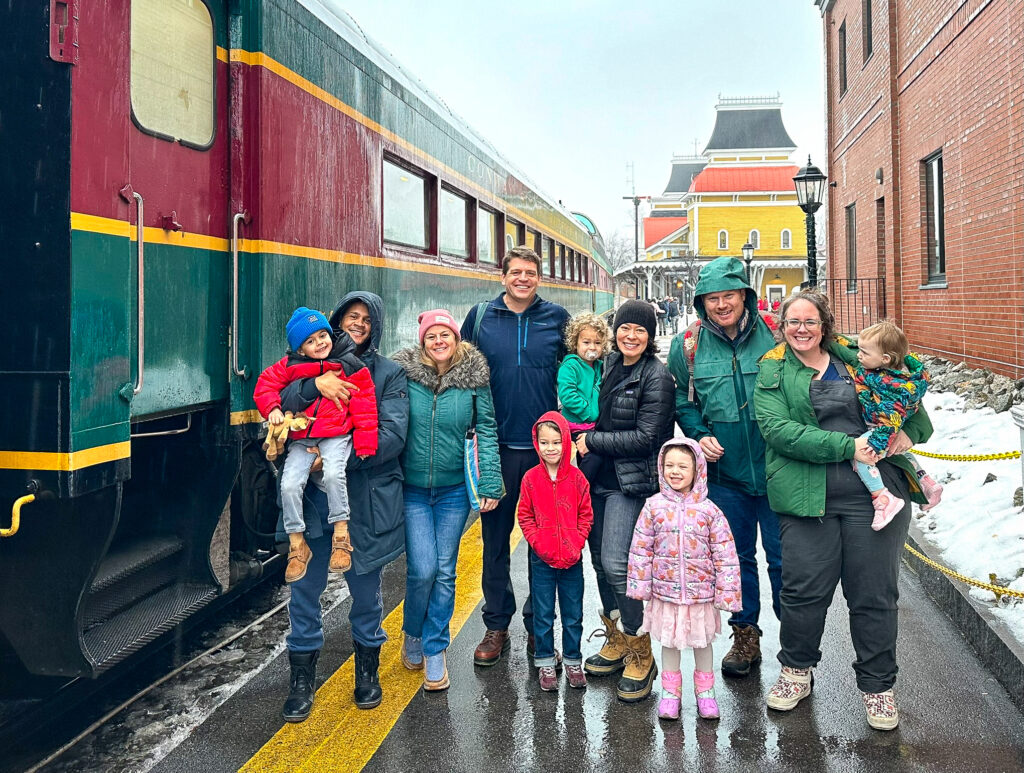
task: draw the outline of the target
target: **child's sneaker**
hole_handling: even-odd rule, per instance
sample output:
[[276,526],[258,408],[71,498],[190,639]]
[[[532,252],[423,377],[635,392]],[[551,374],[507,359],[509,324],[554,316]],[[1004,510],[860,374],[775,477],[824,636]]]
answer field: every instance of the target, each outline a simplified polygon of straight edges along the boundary
[[714,689],[714,674],[710,672],[703,672],[694,670],[694,686],[698,709],[698,715],[705,719],[719,719],[720,715]]
[[582,665],[565,665],[565,672],[570,688],[583,689],[587,687],[587,680]]
[[332,551],[328,570],[332,573],[341,573],[349,571],[352,565],[351,555],[352,551],[352,545],[347,529],[344,531],[335,533],[332,538]]
[[680,716],[681,672],[674,671],[672,672],[663,672],[661,676],[662,696],[658,708],[658,715],[660,719],[673,720],[678,720]]
[[779,678],[768,694],[766,701],[767,707],[781,711],[790,711],[803,699],[812,693],[813,681],[813,676],[811,668],[801,669],[783,666]]
[[887,489],[883,489],[873,496],[872,502],[874,510],[874,517],[871,524],[871,528],[876,531],[879,531],[890,523],[903,508],[906,502],[901,498],[893,496]]
[[926,505],[921,506],[921,511],[928,511],[940,503],[943,490],[943,486],[935,481],[929,474],[926,473],[919,478],[922,491],[928,501]]
[[558,679],[556,669],[552,666],[545,666],[538,669],[539,673],[538,677],[541,690],[546,691],[557,691],[558,687]]
[[302,579],[306,574],[307,565],[312,556],[312,552],[305,540],[303,540],[290,550],[288,556],[288,560],[285,572],[285,583],[293,583]]

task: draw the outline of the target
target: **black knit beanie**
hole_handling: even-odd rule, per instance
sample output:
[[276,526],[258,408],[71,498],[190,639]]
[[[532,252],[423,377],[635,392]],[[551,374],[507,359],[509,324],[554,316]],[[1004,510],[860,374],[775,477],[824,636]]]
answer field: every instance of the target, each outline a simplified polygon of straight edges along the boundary
[[654,310],[650,303],[642,300],[628,300],[622,304],[616,312],[613,325],[613,337],[617,335],[618,328],[624,324],[635,324],[643,326],[647,330],[650,342],[655,340],[657,333],[657,318]]

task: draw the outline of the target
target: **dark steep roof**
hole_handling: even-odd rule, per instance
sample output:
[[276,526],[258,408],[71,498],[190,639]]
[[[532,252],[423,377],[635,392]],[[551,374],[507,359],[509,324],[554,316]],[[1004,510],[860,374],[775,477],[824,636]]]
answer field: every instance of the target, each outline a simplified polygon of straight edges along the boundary
[[783,124],[780,107],[764,109],[718,109],[713,132],[705,151],[744,149],[777,148],[795,148],[795,144],[788,134]]
[[670,177],[663,194],[678,193],[684,193],[688,191],[693,180],[702,170],[706,164],[704,160],[698,161],[687,160],[683,161],[673,162]]

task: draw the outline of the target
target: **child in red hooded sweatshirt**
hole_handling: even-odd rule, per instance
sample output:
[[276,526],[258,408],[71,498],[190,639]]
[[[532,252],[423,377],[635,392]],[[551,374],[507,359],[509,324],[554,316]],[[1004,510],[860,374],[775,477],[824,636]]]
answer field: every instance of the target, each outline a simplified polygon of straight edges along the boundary
[[517,519],[530,548],[531,590],[534,617],[535,663],[538,667],[540,688],[546,692],[558,689],[557,662],[553,632],[556,593],[562,618],[562,641],[565,671],[571,688],[586,688],[586,678],[583,670],[581,649],[584,587],[581,554],[592,526],[593,518],[589,484],[579,468],[571,464],[571,441],[569,425],[563,416],[555,411],[548,411],[533,426],[533,441],[541,461],[523,476]]

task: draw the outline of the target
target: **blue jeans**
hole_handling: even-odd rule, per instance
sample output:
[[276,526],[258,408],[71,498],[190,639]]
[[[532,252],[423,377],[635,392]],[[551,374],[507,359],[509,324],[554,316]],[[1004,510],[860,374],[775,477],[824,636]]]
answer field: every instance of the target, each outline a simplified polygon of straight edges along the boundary
[[471,508],[465,484],[428,489],[407,485],[404,489],[404,505],[407,561],[407,574],[403,629],[408,636],[422,638],[423,653],[428,656],[437,655],[448,648],[450,641],[449,624],[454,611],[456,574],[456,567],[462,535]]
[[778,516],[770,507],[767,496],[752,496],[726,486],[709,483],[709,497],[723,512],[732,531],[740,564],[742,609],[730,617],[729,624],[744,627],[752,626],[761,633],[758,623],[760,612],[760,598],[759,579],[756,555],[758,531],[760,527],[762,547],[766,557],[772,593],[772,606],[777,619],[780,614],[780,594],[782,586],[782,559]]
[[553,629],[555,614],[556,592],[562,619],[562,644],[565,665],[580,665],[582,661],[581,644],[583,628],[583,605],[584,585],[581,561],[566,569],[556,569],[548,565],[531,549],[528,554],[532,571],[531,584],[531,594],[533,601],[535,648],[534,662],[537,667],[555,666],[557,661],[555,651]]
[[[319,538],[306,541],[313,554],[307,566],[307,573],[302,579],[290,585],[289,614],[291,628],[286,638],[287,648],[293,652],[307,652],[319,650],[323,647],[324,639],[320,598],[327,584],[329,563],[332,546],[332,534],[328,533]],[[387,638],[382,628],[383,606],[381,587],[381,567],[365,574],[358,574],[353,570],[346,572],[345,577],[352,600],[349,617],[353,639],[365,647],[381,647]]]
[[350,434],[327,438],[300,438],[290,441],[280,480],[280,489],[285,533],[303,533],[306,528],[303,512],[303,496],[309,478],[311,466],[318,456],[307,452],[307,448],[318,447],[323,464],[323,480],[329,507],[328,524],[349,520],[350,510],[348,495],[346,467],[352,450],[352,439]]
[[636,635],[643,622],[643,602],[626,596],[627,573],[629,552],[636,522],[645,502],[642,498],[630,497],[617,490],[609,490],[598,487],[592,490],[594,521],[588,540],[604,614],[608,615],[617,608],[620,613],[623,631],[630,636]]

